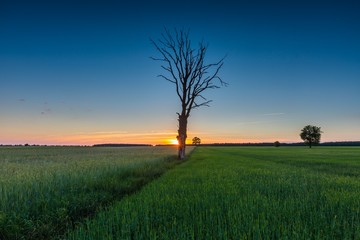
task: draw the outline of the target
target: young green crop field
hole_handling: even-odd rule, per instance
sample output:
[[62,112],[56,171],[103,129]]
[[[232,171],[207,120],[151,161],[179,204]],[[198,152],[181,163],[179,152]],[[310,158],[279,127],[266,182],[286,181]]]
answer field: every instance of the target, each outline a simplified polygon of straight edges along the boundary
[[186,162],[167,172],[161,177],[147,185],[138,192],[119,201],[78,226],[74,230],[67,233],[65,239],[214,239],[360,239],[360,147],[318,147],[311,149],[304,147],[198,147]]
[[133,147],[129,148],[81,147],[0,147],[0,240],[15,239],[50,239],[61,235],[67,230],[72,228],[87,217],[91,217],[102,208],[136,191],[150,181],[158,177],[168,169],[175,165],[176,148],[172,147]]

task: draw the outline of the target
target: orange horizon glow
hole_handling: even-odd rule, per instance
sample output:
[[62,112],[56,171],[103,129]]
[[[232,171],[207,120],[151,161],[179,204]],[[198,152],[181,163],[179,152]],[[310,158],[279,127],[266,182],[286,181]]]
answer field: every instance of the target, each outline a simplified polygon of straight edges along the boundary
[[[103,133],[97,132],[99,133],[84,133],[64,135],[30,136],[29,137],[17,136],[8,137],[4,136],[0,140],[0,144],[21,145],[25,144],[36,145],[84,145],[89,146],[97,144],[139,144],[162,145],[178,145],[178,140],[174,138],[175,134],[169,133],[137,133],[133,134],[125,133]],[[231,143],[235,142],[237,143],[260,142],[248,139],[236,139],[214,138],[210,137],[206,138],[201,138],[203,144],[210,143]],[[186,141],[187,144],[192,144],[192,137],[188,137]]]
[[[83,145],[90,146],[96,144],[106,144],[110,143],[119,144],[138,144],[161,145],[178,145],[178,142],[175,137],[177,133],[173,132],[147,132],[139,133],[117,132],[82,132],[75,134],[52,134],[54,135],[36,134],[32,135],[28,133],[28,136],[20,134],[12,135],[2,135],[0,138],[0,144],[7,145],[21,145],[25,144],[36,145]],[[200,137],[203,144],[220,143],[252,143],[273,142],[278,141],[282,143],[288,143],[301,142],[300,138],[298,139],[265,137],[263,138],[243,138],[232,135],[215,136],[214,134],[201,133],[189,133],[186,143],[191,145],[192,141],[192,137],[196,135]],[[323,137],[321,142],[345,141],[334,137]],[[355,137],[346,141],[357,141]]]
[[23,136],[19,135],[7,136],[1,136],[0,140],[0,144],[7,145],[7,144],[14,145],[21,145],[25,144],[36,145],[83,145],[108,144],[112,143],[117,144],[139,144],[162,145],[177,145],[178,141],[173,137],[177,134],[170,132],[158,132],[138,133],[116,132],[91,132],[89,133],[67,134],[47,135],[43,136],[39,135],[35,135]]

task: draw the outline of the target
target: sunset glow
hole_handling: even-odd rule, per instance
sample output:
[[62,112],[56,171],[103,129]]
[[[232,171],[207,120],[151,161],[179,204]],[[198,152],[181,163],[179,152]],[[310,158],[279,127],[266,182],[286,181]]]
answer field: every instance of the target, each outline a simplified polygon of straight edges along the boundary
[[176,139],[171,139],[169,140],[170,144],[174,145],[178,145],[178,140]]

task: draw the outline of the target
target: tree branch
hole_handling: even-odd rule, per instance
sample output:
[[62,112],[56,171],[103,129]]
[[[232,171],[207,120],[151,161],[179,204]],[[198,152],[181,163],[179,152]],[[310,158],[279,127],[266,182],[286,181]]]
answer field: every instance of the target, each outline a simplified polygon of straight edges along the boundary
[[150,40],[160,54],[161,58],[151,57],[152,60],[163,62],[162,68],[169,73],[169,77],[162,74],[158,76],[176,85],[176,92],[181,101],[182,110],[180,114],[189,117],[191,110],[203,106],[208,106],[212,101],[205,98],[202,94],[208,89],[214,89],[229,85],[218,76],[218,75],[224,63],[226,56],[225,56],[215,63],[205,64],[205,58],[208,46],[201,41],[197,49],[192,49],[189,34],[189,30],[185,31],[184,29],[179,30],[175,29],[175,33],[174,35],[166,28],[160,39],[156,42],[150,38]]

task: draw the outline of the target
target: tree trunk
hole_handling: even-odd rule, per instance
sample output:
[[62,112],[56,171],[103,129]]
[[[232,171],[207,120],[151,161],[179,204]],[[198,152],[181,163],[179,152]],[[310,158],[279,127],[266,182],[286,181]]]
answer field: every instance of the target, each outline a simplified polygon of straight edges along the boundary
[[179,123],[178,136],[177,135],[178,145],[178,160],[183,160],[185,159],[185,155],[187,132],[187,117],[184,115],[179,115],[179,120],[178,118]]

